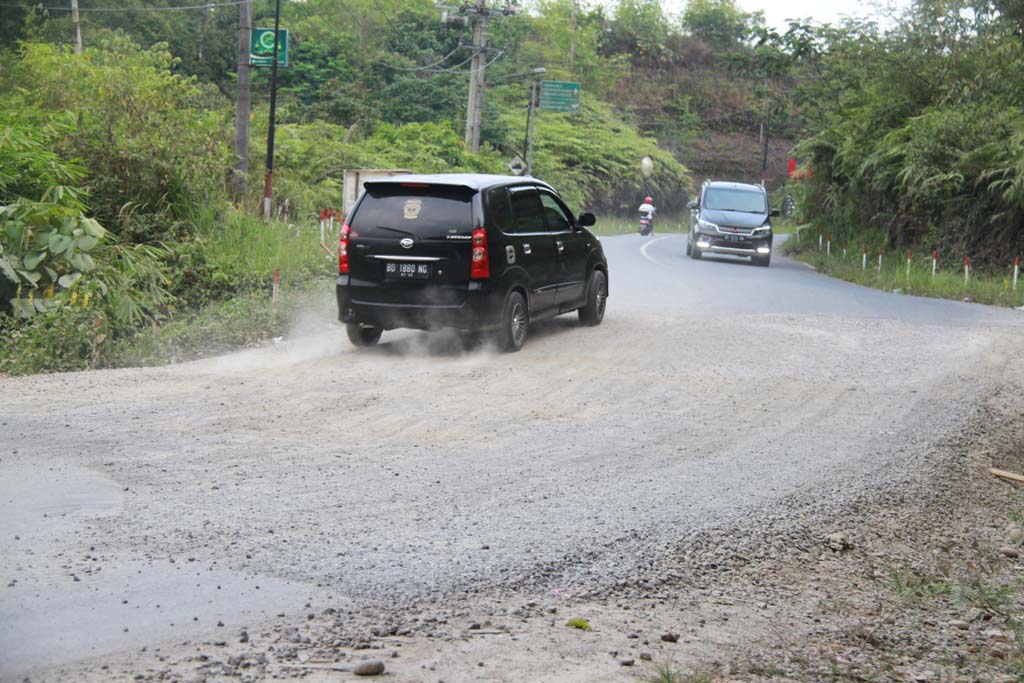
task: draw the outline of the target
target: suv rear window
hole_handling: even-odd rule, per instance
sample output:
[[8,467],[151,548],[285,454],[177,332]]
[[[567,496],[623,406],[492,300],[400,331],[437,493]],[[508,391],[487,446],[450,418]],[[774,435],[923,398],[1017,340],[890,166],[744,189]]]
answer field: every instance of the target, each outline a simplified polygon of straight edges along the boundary
[[384,185],[368,189],[351,220],[351,228],[362,237],[393,237],[398,234],[407,234],[422,239],[438,239],[450,234],[467,234],[473,231],[472,202],[473,191],[463,188],[431,186],[427,187],[390,186]]
[[759,191],[755,191],[727,188],[710,188],[705,189],[704,208],[714,210],[720,210],[753,213],[767,213],[765,195]]

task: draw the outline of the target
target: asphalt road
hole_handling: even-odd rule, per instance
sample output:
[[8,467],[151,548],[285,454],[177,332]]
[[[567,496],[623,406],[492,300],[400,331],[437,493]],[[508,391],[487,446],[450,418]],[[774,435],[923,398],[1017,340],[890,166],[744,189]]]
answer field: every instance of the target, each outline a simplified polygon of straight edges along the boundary
[[330,309],[310,309],[300,329],[282,344],[178,366],[0,379],[0,679],[45,678],[75,680],[75,663],[193,636],[213,637],[282,613],[300,618],[312,606],[391,607],[468,591],[489,592],[538,586],[572,595],[610,584],[702,533],[742,524],[754,536],[762,523],[827,511],[918,461],[920,452],[962,423],[1008,362],[1019,363],[1024,312],[896,295],[836,282],[779,256],[768,270],[729,258],[692,261],[683,254],[685,236],[604,238],[609,259],[611,296],[604,325],[581,329],[572,315],[534,326],[524,351],[510,355],[460,349],[449,334],[386,332],[379,348],[350,348]]

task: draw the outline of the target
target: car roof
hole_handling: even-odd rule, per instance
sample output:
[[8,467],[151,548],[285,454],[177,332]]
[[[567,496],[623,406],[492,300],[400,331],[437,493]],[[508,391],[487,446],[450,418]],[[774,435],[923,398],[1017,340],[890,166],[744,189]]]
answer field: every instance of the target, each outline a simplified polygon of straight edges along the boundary
[[364,182],[365,187],[410,183],[445,186],[462,187],[478,191],[489,188],[499,186],[521,184],[533,184],[554,190],[548,183],[529,176],[517,176],[489,174],[451,173],[449,174],[405,174]]
[[712,181],[707,183],[708,187],[740,190],[749,191],[765,192],[765,188],[760,185],[726,181]]

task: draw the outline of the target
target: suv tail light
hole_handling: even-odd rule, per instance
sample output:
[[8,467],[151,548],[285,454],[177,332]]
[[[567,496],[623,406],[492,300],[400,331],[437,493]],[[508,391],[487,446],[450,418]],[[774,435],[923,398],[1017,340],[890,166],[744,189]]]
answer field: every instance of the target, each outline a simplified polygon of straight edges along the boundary
[[472,255],[470,275],[471,279],[485,279],[489,278],[489,256],[487,238],[485,229],[481,227],[474,230],[472,236]]
[[345,274],[349,273],[349,244],[350,226],[344,223],[339,235],[338,252],[338,268],[339,274]]

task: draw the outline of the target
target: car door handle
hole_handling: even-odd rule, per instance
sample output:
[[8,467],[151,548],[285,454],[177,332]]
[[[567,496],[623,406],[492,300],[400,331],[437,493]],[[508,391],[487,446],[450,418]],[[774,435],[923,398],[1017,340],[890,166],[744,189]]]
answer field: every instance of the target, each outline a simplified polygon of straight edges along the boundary
[[527,255],[532,253],[531,245],[524,242],[523,246],[523,250],[524,254],[528,254]]

